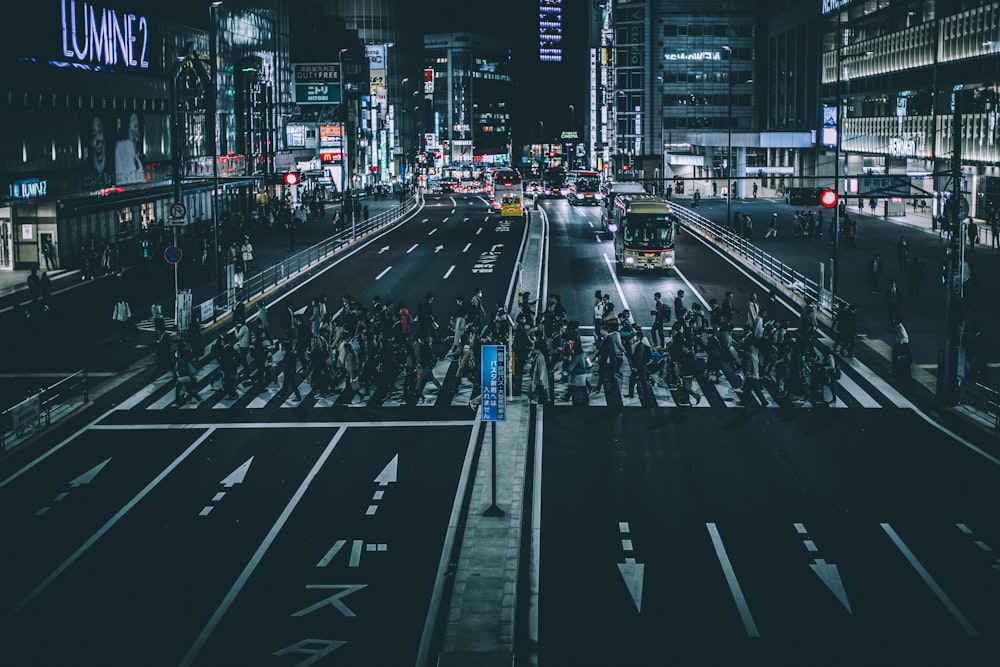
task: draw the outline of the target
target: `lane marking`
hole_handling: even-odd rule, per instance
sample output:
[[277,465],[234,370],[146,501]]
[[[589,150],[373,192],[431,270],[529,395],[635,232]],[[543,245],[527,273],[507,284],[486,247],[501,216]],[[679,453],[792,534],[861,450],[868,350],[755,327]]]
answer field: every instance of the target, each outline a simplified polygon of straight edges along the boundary
[[455,265],[451,265],[450,267],[444,275],[443,278],[446,279],[449,277],[456,267]]
[[392,266],[391,265],[387,267],[380,273],[375,277],[375,281],[380,279],[387,273],[391,270]]
[[743,593],[739,584],[715,523],[706,524],[710,534],[717,556],[724,572],[732,594],[736,603],[747,633],[749,637],[759,637],[760,635],[750,611]]
[[970,636],[979,636],[978,632],[965,617],[912,552],[888,523],[881,523],[880,525],[928,587]]
[[[446,216],[442,221],[442,224],[448,221],[449,217]],[[453,210],[452,213],[454,212]]]
[[478,228],[475,234],[478,235],[483,231],[483,228],[481,227],[479,228]]
[[29,604],[91,547],[112,528],[132,509],[142,500],[164,479],[190,455],[199,446],[214,433],[215,429],[209,428],[165,468],[112,517],[36,587],[0,620],[0,628],[5,625]]
[[315,477],[323,466],[343,436],[347,431],[347,427],[341,427],[334,436],[296,491],[235,582],[196,639],[181,662],[182,666],[192,664],[217,626],[234,602],[236,598],[289,518]]
[[469,243],[467,243],[462,252],[464,253],[468,251],[471,246],[471,242]]
[[437,230],[437,228],[433,228],[427,235],[429,236],[434,234]]
[[603,256],[608,267],[611,277],[619,296],[622,307],[618,311],[619,314],[622,310],[631,310],[628,305],[621,285],[615,272],[613,263],[608,254],[606,252]]
[[418,247],[419,244],[416,244],[416,243],[406,251],[406,254],[409,254]]

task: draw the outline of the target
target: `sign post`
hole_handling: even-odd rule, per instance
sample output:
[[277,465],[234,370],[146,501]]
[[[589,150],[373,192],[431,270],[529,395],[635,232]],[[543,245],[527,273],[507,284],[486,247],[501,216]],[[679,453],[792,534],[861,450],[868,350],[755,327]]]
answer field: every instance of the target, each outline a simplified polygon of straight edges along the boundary
[[492,487],[491,506],[484,512],[485,516],[503,516],[504,512],[498,506],[496,501],[497,475],[496,467],[497,421],[506,421],[507,357],[507,348],[503,345],[483,345],[481,349],[481,421],[491,422],[491,469]]

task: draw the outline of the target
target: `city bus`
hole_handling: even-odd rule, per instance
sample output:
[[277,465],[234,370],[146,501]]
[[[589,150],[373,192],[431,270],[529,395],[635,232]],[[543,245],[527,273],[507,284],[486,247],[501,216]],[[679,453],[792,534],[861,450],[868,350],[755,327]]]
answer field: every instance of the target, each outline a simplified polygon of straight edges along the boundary
[[620,194],[615,197],[607,229],[613,234],[616,265],[616,271],[647,270],[659,270],[668,271],[675,266],[675,245],[676,223],[670,203],[656,196],[640,194]]
[[600,190],[600,178],[598,172],[594,171],[582,171],[577,173],[575,178],[567,194],[567,199],[571,205],[600,205],[604,198],[604,194]]

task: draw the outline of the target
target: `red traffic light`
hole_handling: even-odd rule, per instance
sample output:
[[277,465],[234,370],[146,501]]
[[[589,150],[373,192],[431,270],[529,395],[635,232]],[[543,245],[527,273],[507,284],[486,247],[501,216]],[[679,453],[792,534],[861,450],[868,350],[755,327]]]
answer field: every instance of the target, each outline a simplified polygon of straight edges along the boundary
[[833,208],[837,205],[838,197],[836,192],[830,189],[826,189],[821,192],[819,199],[819,203],[824,207],[829,208]]
[[289,186],[295,185],[299,183],[299,176],[297,172],[287,172],[284,177],[284,183]]
[[628,164],[624,164],[622,167],[623,172],[624,171],[628,171],[629,170],[629,166]]

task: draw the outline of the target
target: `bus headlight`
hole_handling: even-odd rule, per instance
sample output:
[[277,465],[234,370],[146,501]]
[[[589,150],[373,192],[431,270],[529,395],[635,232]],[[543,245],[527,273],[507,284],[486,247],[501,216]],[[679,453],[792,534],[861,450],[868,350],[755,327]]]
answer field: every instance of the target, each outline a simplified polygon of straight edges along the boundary
[[608,231],[613,233],[618,231],[618,227],[617,224],[613,223],[609,223],[607,226]]
[[582,193],[576,193],[576,198],[578,199],[582,199],[584,198],[584,194]]
[[634,265],[635,263],[635,257],[631,256],[626,256],[624,259],[624,263],[628,265]]

